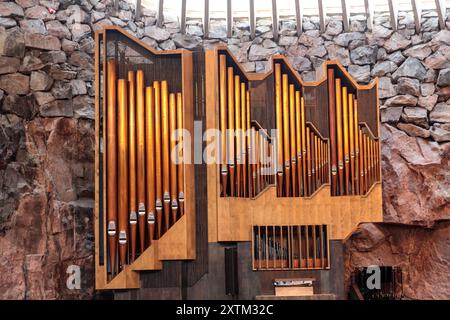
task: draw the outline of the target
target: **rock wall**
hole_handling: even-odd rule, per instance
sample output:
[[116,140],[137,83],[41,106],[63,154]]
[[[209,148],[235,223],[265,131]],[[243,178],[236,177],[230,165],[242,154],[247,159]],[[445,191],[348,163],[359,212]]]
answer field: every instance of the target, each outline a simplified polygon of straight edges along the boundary
[[[389,224],[363,224],[346,243],[347,280],[353,267],[376,263],[402,266],[404,271],[404,292],[406,298],[450,298],[450,261],[449,242],[450,188],[449,162],[450,151],[450,30],[439,31],[437,13],[423,12],[421,31],[416,34],[412,13],[399,12],[399,31],[390,30],[389,15],[376,15],[373,32],[368,32],[364,16],[351,16],[352,32],[344,32],[340,17],[328,17],[326,31],[320,34],[318,17],[304,17],[302,36],[296,36],[295,21],[281,21],[279,41],[274,42],[270,19],[258,19],[255,39],[251,40],[248,21],[235,21],[232,38],[226,39],[225,21],[211,21],[209,39],[204,39],[201,22],[187,21],[187,35],[180,34],[178,20],[166,17],[163,28],[156,28],[156,13],[144,8],[142,19],[134,22],[134,7],[125,1],[120,1],[120,10],[115,13],[111,0],[18,0],[0,2],[0,299],[31,299],[94,298],[93,234],[94,172],[93,32],[107,25],[119,25],[157,49],[210,47],[218,43],[226,43],[248,71],[263,72],[268,66],[267,60],[272,54],[284,53],[305,80],[315,80],[317,68],[327,59],[338,59],[359,82],[366,83],[378,76],[381,106],[384,218]],[[66,288],[67,268],[71,265],[81,266],[81,290],[70,290]]]

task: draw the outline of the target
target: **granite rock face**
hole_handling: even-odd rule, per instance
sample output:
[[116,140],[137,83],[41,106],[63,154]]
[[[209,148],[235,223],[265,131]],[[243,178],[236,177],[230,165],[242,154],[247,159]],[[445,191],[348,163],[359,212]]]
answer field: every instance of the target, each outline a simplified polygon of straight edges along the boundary
[[[450,219],[450,178],[449,174],[450,132],[450,30],[440,30],[434,12],[423,12],[421,30],[416,34],[412,13],[400,12],[398,32],[390,29],[389,16],[376,14],[372,33],[368,31],[366,21],[359,16],[351,16],[351,31],[345,32],[340,17],[329,17],[324,33],[319,32],[318,17],[304,17],[302,34],[297,36],[294,20],[280,20],[280,38],[275,42],[270,21],[258,18],[255,38],[251,40],[248,22],[234,21],[232,38],[227,39],[225,22],[213,21],[207,40],[200,21],[189,20],[186,34],[181,34],[177,20],[167,18],[161,29],[156,26],[156,12],[143,9],[141,21],[134,20],[134,3],[120,0],[119,11],[115,12],[111,0],[55,1],[17,0],[0,3],[0,299],[89,298],[94,297],[93,240],[94,175],[94,75],[93,70],[94,32],[108,25],[118,25],[157,50],[210,48],[218,44],[227,44],[247,71],[266,72],[273,54],[285,54],[293,66],[306,81],[314,81],[325,60],[332,59],[341,63],[358,82],[367,84],[379,76],[379,87],[383,175],[384,221],[398,225],[364,224],[346,243],[347,279],[354,267],[377,263],[402,266],[405,277],[405,296],[409,298],[450,298],[448,235],[449,227],[444,220]],[[68,290],[66,284],[68,265],[79,265],[82,273],[82,290]]]

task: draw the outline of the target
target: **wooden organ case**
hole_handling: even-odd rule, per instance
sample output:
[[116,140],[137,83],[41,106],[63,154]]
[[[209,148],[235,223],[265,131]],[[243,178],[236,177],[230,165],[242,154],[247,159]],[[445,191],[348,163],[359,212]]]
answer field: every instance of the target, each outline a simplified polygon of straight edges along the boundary
[[[150,289],[136,296],[146,298],[160,298],[177,287],[178,291],[169,297],[192,299],[254,298],[273,291],[272,283],[284,283],[282,278],[307,277],[291,283],[311,283],[310,278],[320,279],[319,292],[343,290],[343,242],[361,222],[382,222],[382,207],[377,80],[368,85],[358,85],[338,62],[328,61],[323,64],[323,78],[314,82],[303,81],[284,56],[274,56],[269,62],[268,70],[265,74],[246,73],[228,48],[219,46],[205,51],[190,52],[185,50],[157,51],[117,27],[109,27],[96,34],[96,162],[95,259],[97,289]],[[196,147],[194,119],[201,120],[202,151],[213,142],[218,146],[211,159],[174,165],[168,160],[167,148],[172,149],[174,140],[169,137],[173,129],[184,128],[194,138],[189,146],[192,156]],[[218,136],[208,136],[208,128],[220,132]],[[121,298],[132,297],[122,293],[115,293]],[[232,270],[222,270],[231,264]]]
[[[161,270],[163,260],[195,259],[195,190],[187,187],[193,183],[193,165],[182,161],[170,161],[175,144],[183,140],[182,130],[193,131],[193,119],[192,54],[187,50],[157,51],[117,27],[109,27],[96,34],[96,155],[95,260],[97,289],[120,289],[139,288],[139,271]],[[185,150],[181,148],[176,157],[181,159]],[[177,140],[171,138],[171,133],[178,130]]]

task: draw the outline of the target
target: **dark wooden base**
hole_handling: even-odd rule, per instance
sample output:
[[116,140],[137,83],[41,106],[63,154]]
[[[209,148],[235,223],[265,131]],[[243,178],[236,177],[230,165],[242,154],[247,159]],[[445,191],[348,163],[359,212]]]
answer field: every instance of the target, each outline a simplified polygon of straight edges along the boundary
[[[344,282],[343,246],[340,240],[331,240],[330,245],[330,269],[326,270],[271,270],[253,271],[251,265],[251,242],[227,243],[208,243],[208,272],[193,284],[187,285],[189,261],[168,261],[163,263],[162,271],[151,271],[141,274],[141,288],[136,290],[118,291],[114,294],[116,299],[213,299],[263,299],[274,295],[273,279],[284,278],[314,278],[314,293],[321,295],[310,299],[328,298],[345,299]],[[225,294],[225,259],[224,248],[236,245],[238,254],[237,269],[239,289],[239,294],[233,297]]]

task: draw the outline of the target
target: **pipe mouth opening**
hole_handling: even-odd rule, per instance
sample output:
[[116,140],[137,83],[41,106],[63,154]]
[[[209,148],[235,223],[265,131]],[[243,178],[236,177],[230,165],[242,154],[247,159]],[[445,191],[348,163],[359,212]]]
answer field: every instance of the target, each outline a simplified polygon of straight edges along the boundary
[[172,200],[172,205],[171,203],[172,210],[174,210],[178,209],[178,204],[177,200],[173,199],[175,200]]
[[108,224],[108,235],[111,236],[115,236],[116,234],[116,226],[114,221],[110,221]]
[[156,205],[156,210],[162,210],[163,204],[162,206],[162,201],[159,199],[157,199],[156,202],[155,207]]
[[178,197],[180,202],[184,202],[184,192],[180,192]]
[[129,220],[130,224],[134,225],[135,224],[137,223],[137,216],[136,212],[132,211],[133,212],[130,212]]
[[123,230],[119,232],[119,244],[123,245],[127,243],[127,239],[126,232]]
[[169,193],[165,192],[167,193],[164,193],[163,198],[165,199],[163,199],[165,203],[170,202],[170,197]]
[[155,222],[155,216],[153,212],[149,212],[148,214],[147,221],[148,224],[154,224]]

